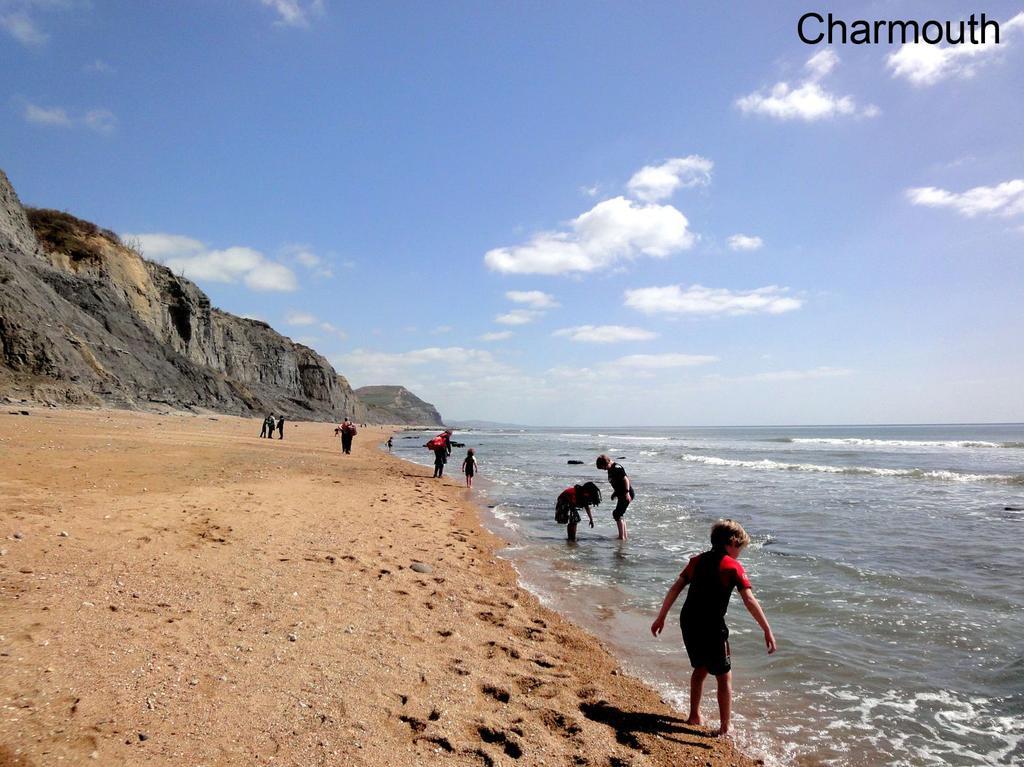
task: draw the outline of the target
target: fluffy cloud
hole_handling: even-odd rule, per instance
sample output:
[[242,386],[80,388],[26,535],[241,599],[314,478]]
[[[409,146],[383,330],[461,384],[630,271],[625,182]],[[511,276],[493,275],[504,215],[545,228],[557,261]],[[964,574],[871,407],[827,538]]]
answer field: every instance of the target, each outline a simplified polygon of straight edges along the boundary
[[290,244],[283,247],[280,252],[282,256],[299,264],[317,276],[327,278],[333,277],[333,271],[326,259],[318,255],[308,245],[300,244]]
[[73,124],[65,109],[58,107],[42,107],[32,104],[27,104],[24,113],[24,118],[31,123],[41,125],[61,127],[71,127]]
[[906,194],[912,205],[940,208],[950,208],[967,217],[974,217],[981,214],[996,214],[1006,216],[1012,216],[1024,213],[1024,179],[1014,179],[992,186],[978,186],[961,193],[956,193],[934,187],[919,187],[906,190]]
[[[316,327],[321,331],[339,340],[347,340],[347,333],[330,323],[319,319],[309,312],[300,310],[290,310],[286,313],[285,322],[289,325],[299,327]],[[294,339],[299,342],[311,347],[318,345],[321,339],[315,336],[304,336]]]
[[714,289],[696,285],[685,288],[679,285],[626,290],[625,305],[647,314],[702,315],[739,315],[756,313],[779,314],[798,309],[802,306],[802,301],[785,295],[789,289],[769,286],[749,291],[731,291],[727,289]]
[[552,335],[558,337],[566,337],[575,342],[592,343],[616,343],[630,341],[640,341],[649,340],[657,337],[656,333],[641,328],[612,325],[599,326],[589,325],[584,325],[557,330]]
[[62,107],[42,107],[29,103],[24,109],[24,119],[28,122],[38,125],[67,128],[81,126],[102,134],[110,134],[117,128],[117,117],[107,109],[95,109],[87,111],[80,118],[73,118]]
[[997,57],[1024,30],[1024,11],[1000,25],[1001,39],[999,45],[992,40],[984,44],[933,45],[924,43],[902,45],[898,50],[887,57],[886,63],[893,77],[902,78],[919,87],[929,86],[950,78],[963,79],[973,77],[979,69]]
[[316,324],[317,318],[313,315],[307,312],[291,310],[286,315],[286,321],[289,325],[298,326],[307,326]]
[[534,309],[542,309],[557,308],[559,305],[552,295],[536,290],[530,291],[508,291],[505,295],[507,299],[515,303],[525,304]]
[[644,256],[662,258],[691,247],[695,239],[683,214],[670,205],[640,204],[620,196],[601,202],[569,223],[568,230],[538,233],[526,244],[489,250],[485,255],[485,263],[490,269],[504,273],[553,275],[575,272],[589,273],[612,265],[619,261]]
[[278,14],[278,20],[274,23],[279,26],[297,27],[304,28],[309,27],[311,19],[322,15],[324,11],[324,0],[311,0],[305,3],[300,0],[260,0],[263,6],[273,9]]
[[516,309],[509,312],[495,317],[495,321],[501,324],[517,326],[531,323],[542,316],[542,312],[525,309]]
[[825,49],[812,56],[805,64],[807,78],[795,86],[787,82],[778,82],[767,91],[759,91],[740,98],[734,103],[744,114],[759,114],[782,120],[795,120],[815,121],[843,116],[875,117],[881,112],[875,105],[859,106],[852,96],[838,96],[826,90],[820,83],[838,64],[839,58],[831,49]]
[[[45,43],[49,36],[39,30],[35,23],[25,10],[6,13],[0,13],[0,28],[16,40],[26,46],[36,46]],[[4,11],[8,4],[0,4],[0,11]]]
[[643,354],[627,355],[616,360],[611,364],[617,367],[624,366],[635,368],[651,370],[667,369],[696,366],[717,362],[719,358],[711,355],[693,355],[677,353],[664,353],[660,354]]
[[848,376],[854,372],[850,369],[824,366],[806,370],[788,370],[764,372],[751,375],[746,380],[777,382],[840,377]]
[[460,376],[499,375],[504,369],[489,351],[460,347],[430,347],[406,352],[392,353],[360,349],[332,358],[331,362],[349,378],[364,381],[380,381],[397,380],[405,374],[418,369],[429,369],[423,372],[443,373],[446,378],[451,370],[457,371]]
[[678,188],[687,188],[710,183],[713,163],[710,159],[695,155],[691,155],[686,157],[669,159],[657,166],[645,166],[635,173],[628,183],[627,188],[633,197],[648,202],[653,202],[669,198]]
[[763,240],[758,236],[750,236],[742,234],[736,234],[729,237],[727,241],[730,248],[734,251],[752,251],[760,249],[763,245]]
[[202,242],[186,236],[161,233],[125,233],[123,239],[136,243],[143,255],[164,264],[176,273],[198,282],[242,283],[251,290],[262,292],[275,291],[291,292],[297,289],[298,285],[294,274],[287,266],[271,260],[258,251],[248,247],[236,246],[220,250],[210,249]]
[[499,331],[497,332],[491,332],[485,333],[480,336],[480,340],[491,342],[505,340],[513,336],[513,331]]

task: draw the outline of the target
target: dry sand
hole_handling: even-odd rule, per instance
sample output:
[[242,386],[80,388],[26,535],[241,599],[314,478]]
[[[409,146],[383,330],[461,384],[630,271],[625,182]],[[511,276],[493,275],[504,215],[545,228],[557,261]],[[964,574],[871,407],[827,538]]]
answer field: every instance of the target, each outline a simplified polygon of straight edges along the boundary
[[259,421],[224,417],[33,409],[28,417],[6,413],[0,419],[0,766],[73,764],[132,765],[596,765],[751,765],[729,745],[689,726],[650,689],[624,673],[596,639],[551,611],[517,586],[513,569],[494,555],[501,542],[481,528],[477,510],[455,482],[431,480],[427,470],[380,453],[384,429],[361,429],[351,456],[343,456],[329,424],[288,423],[284,441],[258,439]]

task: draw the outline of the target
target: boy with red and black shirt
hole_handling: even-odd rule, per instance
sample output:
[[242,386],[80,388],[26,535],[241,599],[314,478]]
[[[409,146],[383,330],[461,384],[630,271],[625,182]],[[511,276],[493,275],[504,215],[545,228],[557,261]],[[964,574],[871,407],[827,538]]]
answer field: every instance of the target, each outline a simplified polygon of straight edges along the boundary
[[635,496],[635,491],[627,474],[625,468],[616,462],[612,461],[608,455],[602,454],[596,459],[596,468],[607,471],[608,479],[613,488],[612,499],[616,499],[617,503],[613,513],[613,518],[617,526],[619,540],[627,540],[627,530],[623,517],[629,505]]
[[768,654],[775,653],[776,645],[771,629],[742,566],[738,560],[741,551],[749,542],[749,536],[738,523],[731,520],[721,520],[712,527],[711,536],[712,549],[692,558],[667,593],[658,616],[650,628],[656,638],[663,629],[666,616],[682,590],[690,587],[680,615],[680,622],[685,646],[694,671],[691,675],[689,724],[699,725],[703,723],[699,711],[704,681],[709,673],[715,675],[718,685],[718,700],[720,715],[720,727],[716,734],[728,736],[731,716],[731,664],[725,616],[733,588],[737,588],[747,609],[763,630]]

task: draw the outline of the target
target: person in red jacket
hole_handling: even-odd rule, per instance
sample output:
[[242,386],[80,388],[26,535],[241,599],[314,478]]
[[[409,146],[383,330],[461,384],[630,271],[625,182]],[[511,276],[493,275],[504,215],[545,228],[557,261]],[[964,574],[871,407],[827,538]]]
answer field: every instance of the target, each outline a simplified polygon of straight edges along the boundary
[[565,489],[558,497],[556,501],[556,522],[567,525],[567,541],[575,541],[578,523],[582,520],[578,509],[584,509],[588,515],[590,527],[594,528],[594,521],[590,509],[591,505],[599,505],[601,501],[601,491],[594,482],[583,483]]
[[684,644],[693,670],[690,685],[690,709],[687,724],[701,725],[700,706],[704,682],[709,673],[717,677],[720,724],[717,735],[729,735],[731,708],[731,660],[725,616],[733,588],[738,589],[743,603],[763,631],[768,654],[776,652],[776,642],[763,610],[753,593],[752,586],[737,558],[751,539],[738,522],[727,519],[718,521],[711,529],[711,550],[691,558],[667,593],[658,616],[650,628],[656,638],[663,629],[666,617],[677,597],[689,585],[689,591],[679,616]]

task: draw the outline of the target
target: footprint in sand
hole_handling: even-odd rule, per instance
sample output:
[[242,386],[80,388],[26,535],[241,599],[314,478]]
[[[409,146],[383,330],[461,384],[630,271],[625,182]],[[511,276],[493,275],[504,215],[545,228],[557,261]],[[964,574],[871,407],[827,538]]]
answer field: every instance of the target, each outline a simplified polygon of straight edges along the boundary
[[480,690],[486,695],[502,703],[508,703],[511,696],[509,691],[505,689],[492,684],[482,684]]

